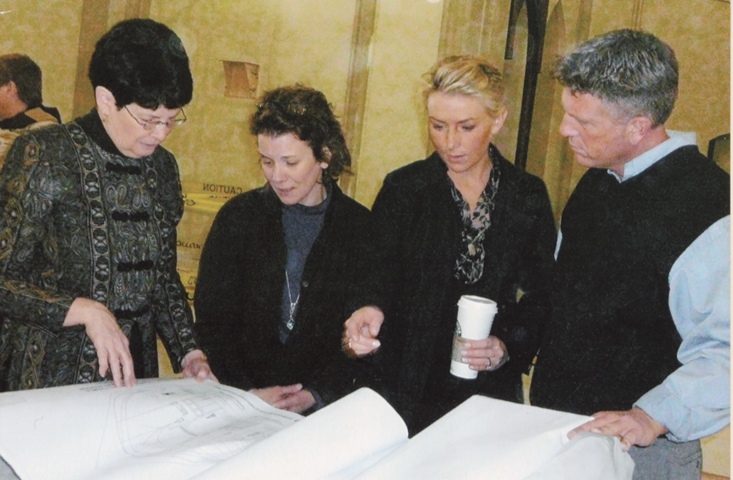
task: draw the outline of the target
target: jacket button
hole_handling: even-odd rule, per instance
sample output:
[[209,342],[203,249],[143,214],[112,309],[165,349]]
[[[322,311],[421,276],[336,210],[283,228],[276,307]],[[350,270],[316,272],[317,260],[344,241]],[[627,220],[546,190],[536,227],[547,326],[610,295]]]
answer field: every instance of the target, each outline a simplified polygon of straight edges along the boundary
[[303,289],[304,288],[308,288],[309,284],[308,281],[302,281],[301,285]]

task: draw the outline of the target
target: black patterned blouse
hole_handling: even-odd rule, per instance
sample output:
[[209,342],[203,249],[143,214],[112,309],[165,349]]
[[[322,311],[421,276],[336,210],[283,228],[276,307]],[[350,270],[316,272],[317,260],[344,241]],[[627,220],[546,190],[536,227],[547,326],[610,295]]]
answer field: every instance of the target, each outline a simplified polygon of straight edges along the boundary
[[72,301],[78,297],[92,298],[108,307],[129,339],[137,377],[153,377],[158,375],[156,333],[161,338],[177,372],[184,355],[197,347],[192,334],[192,316],[176,268],[176,227],[183,211],[180,182],[176,161],[171,153],[160,146],[151,156],[138,159],[125,157],[116,148],[104,129],[95,110],[67,125],[50,127],[20,136],[8,153],[0,178],[0,311],[2,322],[0,330],[0,391],[45,387],[101,380],[95,350],[83,326],[63,327],[63,322]]
[[495,204],[495,197],[498,190],[500,175],[498,162],[493,162],[489,180],[477,203],[476,207],[472,212],[470,206],[460,193],[451,179],[447,176],[451,189],[451,194],[461,213],[463,228],[461,235],[461,250],[456,262],[454,273],[455,278],[467,285],[475,284],[481,279],[484,269],[485,254],[484,240],[487,231],[491,226],[491,219]]

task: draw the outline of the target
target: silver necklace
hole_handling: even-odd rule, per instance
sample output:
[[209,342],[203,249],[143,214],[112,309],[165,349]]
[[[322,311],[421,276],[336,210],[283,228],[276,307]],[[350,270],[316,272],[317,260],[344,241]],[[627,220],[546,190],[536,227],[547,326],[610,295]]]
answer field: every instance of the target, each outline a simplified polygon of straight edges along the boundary
[[288,292],[289,306],[289,313],[288,320],[286,324],[288,330],[292,330],[295,322],[294,318],[294,314],[298,304],[300,296],[300,291],[298,294],[294,302],[292,299],[291,290],[288,272],[286,268],[286,280]]

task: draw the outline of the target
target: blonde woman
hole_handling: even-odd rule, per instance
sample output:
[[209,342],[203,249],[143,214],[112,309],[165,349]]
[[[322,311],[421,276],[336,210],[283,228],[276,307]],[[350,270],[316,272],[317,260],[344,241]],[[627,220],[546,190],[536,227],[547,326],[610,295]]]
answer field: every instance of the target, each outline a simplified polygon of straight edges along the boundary
[[[436,151],[430,156],[388,174],[373,206],[378,262],[356,312],[346,321],[344,340],[347,349],[359,357],[377,351],[370,359],[379,371],[370,384],[386,395],[405,419],[413,435],[475,393],[516,402],[522,402],[521,374],[527,372],[540,340],[541,327],[550,310],[548,291],[556,233],[548,196],[543,181],[513,166],[491,142],[507,118],[502,74],[482,58],[463,56],[443,59],[430,70],[424,95],[428,116],[428,134]],[[461,359],[479,373],[477,380],[462,380],[449,373],[458,299],[467,293],[494,299],[499,307],[489,339],[468,342]]]

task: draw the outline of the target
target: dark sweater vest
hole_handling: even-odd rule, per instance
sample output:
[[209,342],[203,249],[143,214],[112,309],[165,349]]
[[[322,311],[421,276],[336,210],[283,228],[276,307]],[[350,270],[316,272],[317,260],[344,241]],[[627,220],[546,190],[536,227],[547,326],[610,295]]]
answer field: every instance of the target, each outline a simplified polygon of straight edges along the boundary
[[531,397],[533,405],[588,415],[603,410],[627,410],[644,394],[659,384],[680,365],[676,357],[681,340],[673,322],[668,304],[669,290],[668,276],[673,264],[689,245],[712,224],[729,213],[729,176],[701,154],[694,145],[676,150],[637,176],[620,183],[605,170],[591,169],[583,177],[573,193],[563,213],[561,229],[563,238],[557,264],[557,274],[553,295],[553,318],[540,352],[533,380]]

